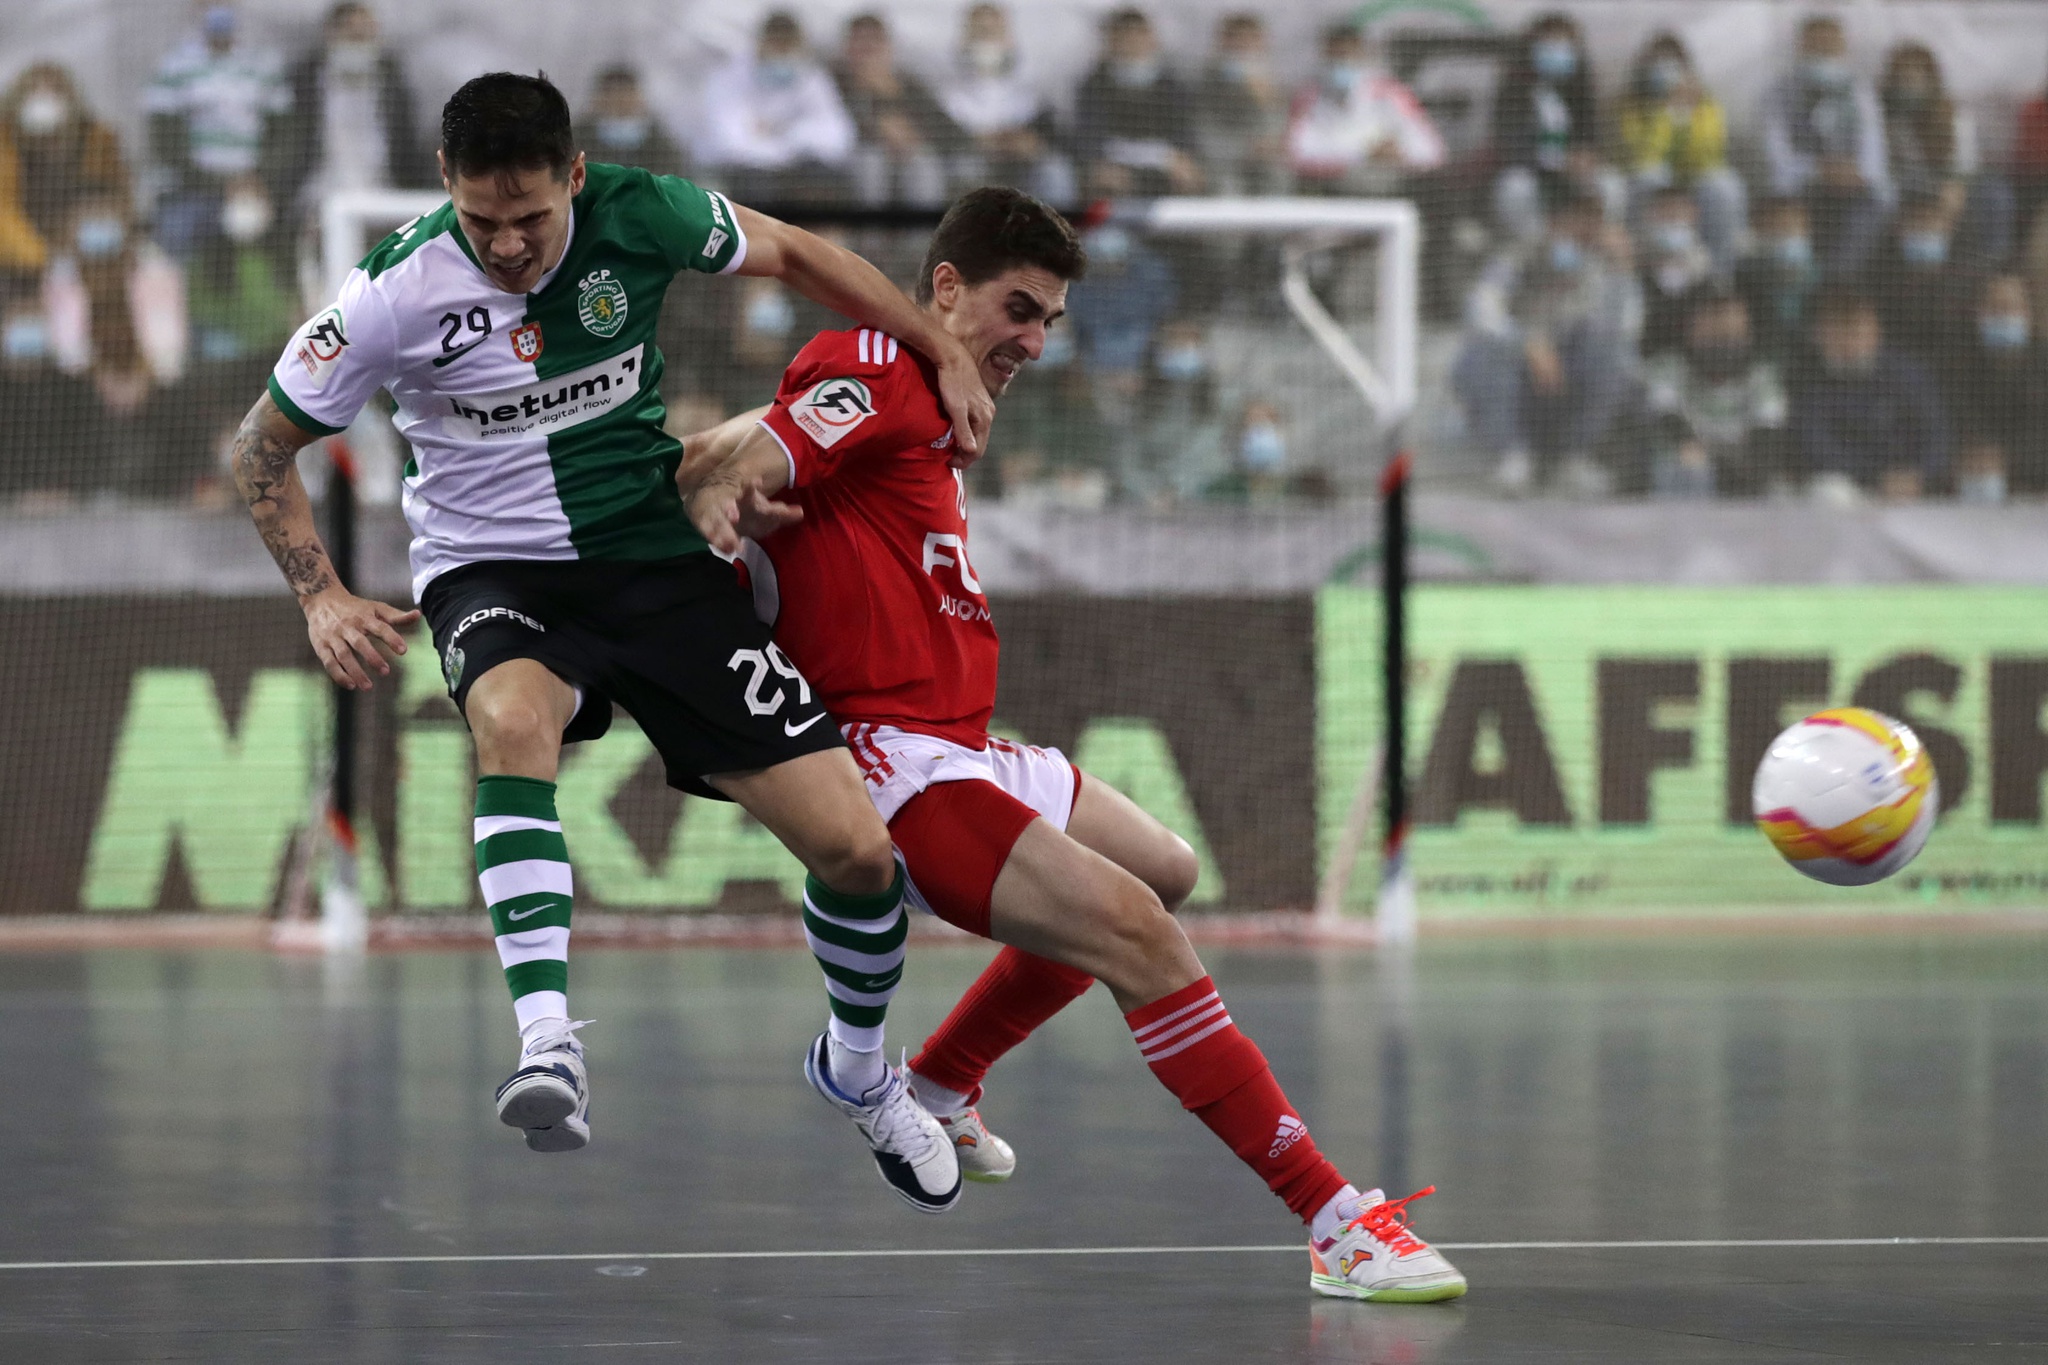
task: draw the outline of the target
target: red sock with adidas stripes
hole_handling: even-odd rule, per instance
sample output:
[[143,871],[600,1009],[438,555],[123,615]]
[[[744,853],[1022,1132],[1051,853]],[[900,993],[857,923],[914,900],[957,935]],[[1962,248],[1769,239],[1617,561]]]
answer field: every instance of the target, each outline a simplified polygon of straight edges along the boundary
[[973,984],[909,1065],[916,1077],[971,1098],[995,1062],[1088,989],[1094,980],[1086,972],[1006,946]]
[[1305,1124],[1285,1097],[1260,1049],[1234,1025],[1208,976],[1124,1016],[1148,1065],[1164,1086],[1250,1166],[1305,1224],[1346,1185],[1345,1179],[1318,1150]]

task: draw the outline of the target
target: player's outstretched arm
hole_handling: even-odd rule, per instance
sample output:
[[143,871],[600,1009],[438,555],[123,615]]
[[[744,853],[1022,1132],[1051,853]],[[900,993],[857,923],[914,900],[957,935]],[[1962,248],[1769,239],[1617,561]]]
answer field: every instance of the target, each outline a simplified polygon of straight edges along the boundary
[[369,670],[388,675],[390,669],[385,654],[398,655],[407,651],[397,629],[418,619],[419,613],[354,596],[341,584],[315,527],[311,507],[295,464],[297,452],[318,437],[292,424],[266,392],[251,409],[237,433],[232,454],[235,480],[263,539],[307,616],[310,644],[331,678],[344,688],[367,690],[372,686]]
[[772,405],[762,406],[737,415],[713,427],[683,437],[684,452],[676,477],[679,490],[687,490],[696,486],[710,472],[735,452],[744,438],[770,410]]
[[857,322],[887,333],[935,362],[941,398],[954,429],[958,465],[981,455],[995,408],[972,354],[899,290],[882,272],[862,257],[805,231],[735,204],[734,208],[748,244],[739,274],[776,277],[806,297]]
[[[759,414],[753,412],[685,440],[686,458],[678,470],[677,483],[690,521],[713,549],[727,555],[737,554],[742,536],[760,540],[802,520],[802,508],[775,500],[774,495],[790,485],[789,458],[778,441],[757,423]],[[741,422],[735,439],[720,453],[717,446]],[[691,450],[693,442],[700,447],[694,457]]]

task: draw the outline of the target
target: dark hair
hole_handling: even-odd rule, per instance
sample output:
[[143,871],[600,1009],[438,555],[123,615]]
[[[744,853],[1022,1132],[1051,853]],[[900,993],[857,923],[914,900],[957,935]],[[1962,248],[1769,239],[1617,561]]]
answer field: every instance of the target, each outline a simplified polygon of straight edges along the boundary
[[1018,265],[1039,266],[1066,282],[1082,278],[1086,268],[1086,253],[1073,228],[1059,212],[1025,192],[1008,187],[986,186],[965,193],[949,207],[929,244],[915,293],[919,304],[933,299],[933,273],[940,263],[951,263],[968,285],[981,284]]
[[559,180],[566,179],[577,152],[567,101],[543,73],[533,76],[507,72],[495,72],[475,77],[461,86],[447,102],[442,113],[442,148],[450,177],[502,174],[546,168]]

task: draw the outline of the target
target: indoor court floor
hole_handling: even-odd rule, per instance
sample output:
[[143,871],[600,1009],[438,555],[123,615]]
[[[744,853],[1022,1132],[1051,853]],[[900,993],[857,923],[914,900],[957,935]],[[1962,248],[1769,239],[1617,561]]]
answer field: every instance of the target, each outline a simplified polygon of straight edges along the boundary
[[[0,1362],[74,1362],[976,1362],[1687,1362],[2048,1360],[2048,939],[2010,933],[1871,935],[1441,939],[1403,955],[1259,946],[1206,954],[1235,1018],[1262,1045],[1326,1151],[1359,1183],[1440,1190],[1416,1206],[1418,1228],[1462,1265],[1472,1292],[1454,1305],[1381,1306],[1314,1299],[1299,1225],[1145,1070],[1104,991],[1095,990],[997,1069],[983,1113],[1019,1149],[1019,1175],[1005,1186],[972,1186],[950,1216],[919,1218],[886,1192],[855,1133],[802,1084],[798,1059],[825,1013],[814,968],[801,949],[581,951],[571,977],[594,1075],[593,1145],[581,1154],[538,1156],[493,1118],[489,1093],[514,1060],[509,1005],[489,950],[377,954],[353,963],[227,950],[102,950],[0,955],[0,1024],[15,1060],[0,1191]],[[915,1047],[987,957],[984,949],[915,941],[891,1042]]]

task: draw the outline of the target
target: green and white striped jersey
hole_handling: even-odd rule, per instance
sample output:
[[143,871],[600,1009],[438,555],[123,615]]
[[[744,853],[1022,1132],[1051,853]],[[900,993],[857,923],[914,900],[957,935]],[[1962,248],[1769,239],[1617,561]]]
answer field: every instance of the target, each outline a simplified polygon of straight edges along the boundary
[[706,548],[684,516],[673,478],[682,447],[665,432],[656,326],[667,289],[678,271],[730,273],[743,263],[747,245],[729,201],[686,180],[594,163],[572,207],[570,238],[560,263],[528,295],[505,294],[488,281],[448,204],[408,224],[379,244],[347,278],[335,303],[307,322],[292,339],[269,380],[269,394],[287,417],[307,431],[330,435],[345,428],[379,388],[388,389],[396,404],[395,424],[410,447],[402,502],[413,536],[410,555],[415,599],[434,577],[460,564],[490,560],[657,560]]

